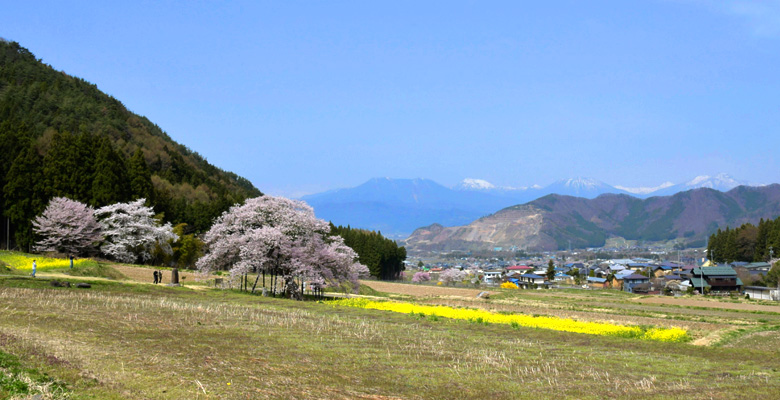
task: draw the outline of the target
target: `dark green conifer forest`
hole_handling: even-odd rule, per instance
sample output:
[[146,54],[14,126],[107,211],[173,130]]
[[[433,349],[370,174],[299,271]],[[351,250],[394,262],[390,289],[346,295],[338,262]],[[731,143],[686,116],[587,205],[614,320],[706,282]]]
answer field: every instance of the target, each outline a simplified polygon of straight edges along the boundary
[[144,197],[166,221],[176,224],[185,223],[195,232],[207,231],[213,219],[234,204],[262,194],[248,180],[213,166],[196,153],[173,141],[162,129],[145,118],[128,111],[120,101],[103,93],[94,84],[53,69],[17,43],[0,40],[0,187],[3,222],[0,231],[0,242],[4,248],[10,224],[10,247],[28,251],[33,239],[30,221],[44,209],[52,197],[63,196],[98,207]]
[[728,227],[724,230],[720,229],[709,237],[707,248],[707,254],[716,262],[726,262],[743,261],[750,262],[769,261],[770,255],[776,258],[780,255],[780,217],[774,220],[762,218],[757,226],[747,223],[733,229]]
[[377,232],[340,226],[335,226],[331,224],[331,234],[338,235],[344,238],[345,244],[350,247],[358,254],[359,262],[367,266],[372,276],[384,280],[391,280],[398,279],[400,274],[405,268],[404,262],[406,258],[406,249],[397,245],[393,240],[382,237],[381,232]]

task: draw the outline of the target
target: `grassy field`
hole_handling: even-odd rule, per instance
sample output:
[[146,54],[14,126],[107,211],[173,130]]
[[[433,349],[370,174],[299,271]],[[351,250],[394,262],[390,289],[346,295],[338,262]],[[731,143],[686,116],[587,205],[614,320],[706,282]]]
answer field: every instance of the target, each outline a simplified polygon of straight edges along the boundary
[[[23,397],[42,392],[42,398],[97,399],[399,399],[634,398],[774,398],[780,389],[780,312],[735,310],[686,305],[644,304],[641,297],[606,291],[496,291],[489,301],[454,295],[382,294],[384,298],[401,298],[421,304],[436,304],[529,314],[572,317],[580,320],[688,328],[694,343],[666,343],[453,320],[338,306],[323,302],[275,299],[226,290],[164,287],[139,282],[128,269],[121,280],[95,279],[90,289],[51,287],[48,278],[0,275],[0,376],[6,376],[7,386],[0,377],[0,398]],[[7,388],[20,386],[21,381],[36,389],[14,394]],[[138,268],[138,276],[145,279],[149,269]],[[78,283],[81,276],[63,279]]]

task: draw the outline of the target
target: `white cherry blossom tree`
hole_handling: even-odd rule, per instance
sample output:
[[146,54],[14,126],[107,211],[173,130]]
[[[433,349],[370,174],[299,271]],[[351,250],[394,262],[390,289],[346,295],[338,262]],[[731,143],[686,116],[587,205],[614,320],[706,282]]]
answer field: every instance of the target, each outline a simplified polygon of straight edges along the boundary
[[146,199],[139,199],[128,203],[117,203],[97,209],[95,213],[103,230],[105,239],[101,247],[102,253],[113,258],[118,261],[130,263],[140,261],[145,262],[152,258],[152,252],[157,244],[166,252],[171,253],[170,242],[177,240],[178,236],[174,233],[170,223],[161,224],[154,217],[153,209],[144,205]]
[[439,279],[443,284],[447,285],[451,285],[461,281],[465,278],[466,274],[465,272],[455,268],[451,268],[444,271],[440,274]]

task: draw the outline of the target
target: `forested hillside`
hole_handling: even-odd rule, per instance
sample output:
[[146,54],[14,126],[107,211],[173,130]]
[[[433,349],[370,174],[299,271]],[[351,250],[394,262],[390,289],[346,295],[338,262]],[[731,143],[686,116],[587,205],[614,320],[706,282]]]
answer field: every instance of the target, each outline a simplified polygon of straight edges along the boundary
[[[2,214],[10,219],[11,247],[28,248],[32,238],[30,220],[42,211],[51,197],[64,196],[98,207],[144,197],[165,220],[175,224],[186,223],[197,231],[207,230],[213,219],[235,203],[261,194],[248,180],[213,166],[196,153],[173,141],[162,129],[145,118],[131,112],[118,100],[101,92],[96,86],[84,80],[53,69],[17,43],[0,40],[0,187],[2,191]],[[7,231],[3,225],[0,240],[5,244]]]
[[346,245],[350,247],[358,254],[359,262],[368,267],[371,275],[377,278],[385,280],[397,279],[400,273],[405,269],[404,262],[406,258],[406,249],[398,246],[395,242],[382,236],[381,232],[377,232],[360,229],[352,229],[351,227],[335,226],[331,223],[331,234],[343,237]]

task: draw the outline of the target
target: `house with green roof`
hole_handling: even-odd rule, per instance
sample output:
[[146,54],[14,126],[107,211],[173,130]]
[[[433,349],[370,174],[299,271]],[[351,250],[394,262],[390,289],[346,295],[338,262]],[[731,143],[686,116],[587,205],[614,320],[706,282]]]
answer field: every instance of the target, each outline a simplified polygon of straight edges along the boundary
[[693,287],[701,292],[706,288],[713,292],[724,292],[741,291],[743,286],[742,282],[737,275],[736,271],[732,268],[728,266],[715,266],[711,267],[704,267],[694,268],[691,272],[691,283]]

